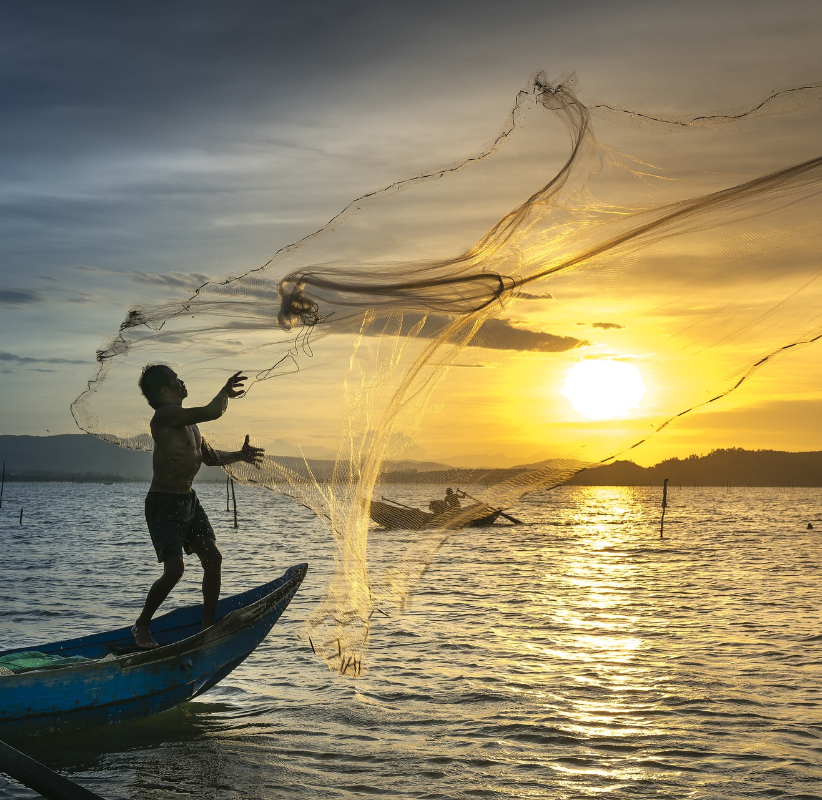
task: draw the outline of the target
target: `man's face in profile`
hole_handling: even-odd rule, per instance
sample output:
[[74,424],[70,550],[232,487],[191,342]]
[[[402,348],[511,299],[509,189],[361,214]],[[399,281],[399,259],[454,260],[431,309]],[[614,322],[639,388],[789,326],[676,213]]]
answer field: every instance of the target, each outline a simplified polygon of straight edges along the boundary
[[172,402],[183,401],[188,395],[187,389],[184,382],[171,368],[167,368],[167,373],[169,377],[169,384],[164,389],[169,393],[165,396]]

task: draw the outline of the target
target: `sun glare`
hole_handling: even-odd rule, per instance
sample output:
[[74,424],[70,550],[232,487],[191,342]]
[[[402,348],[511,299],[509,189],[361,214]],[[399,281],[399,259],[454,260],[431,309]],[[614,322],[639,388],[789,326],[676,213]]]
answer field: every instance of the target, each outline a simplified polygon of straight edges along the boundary
[[638,405],[645,392],[645,387],[638,368],[634,365],[619,361],[601,359],[583,361],[576,364],[568,371],[566,381],[561,390],[562,394],[569,400],[576,411],[589,419],[609,419],[619,417]]

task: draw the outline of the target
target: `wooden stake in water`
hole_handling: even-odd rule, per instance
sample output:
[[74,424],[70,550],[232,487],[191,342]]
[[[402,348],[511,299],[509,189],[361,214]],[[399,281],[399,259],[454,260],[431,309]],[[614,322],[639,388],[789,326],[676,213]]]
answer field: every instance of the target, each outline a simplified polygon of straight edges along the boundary
[[232,499],[233,503],[234,521],[234,528],[236,529],[238,528],[238,524],[237,509],[233,478],[231,478],[230,481]]
[[662,507],[662,511],[660,527],[660,538],[664,538],[663,532],[665,511],[667,507],[667,491],[669,479],[665,478],[663,486],[663,495],[661,507]]
[[2,469],[2,480],[0,480],[0,508],[2,508],[2,497],[4,488],[5,478],[5,462],[3,462]]
[[21,506],[19,520],[19,524],[22,525],[23,515],[23,510],[24,510]]
[[226,510],[228,513],[230,509],[229,506],[229,487],[230,477],[227,473],[226,478]]

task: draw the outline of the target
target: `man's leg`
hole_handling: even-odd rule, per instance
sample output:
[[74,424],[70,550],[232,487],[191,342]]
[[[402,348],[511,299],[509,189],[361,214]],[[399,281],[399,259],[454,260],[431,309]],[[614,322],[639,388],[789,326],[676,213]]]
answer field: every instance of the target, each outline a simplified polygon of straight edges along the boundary
[[184,564],[182,556],[173,556],[163,561],[164,571],[161,577],[154,583],[149,591],[143,610],[132,629],[132,633],[138,647],[148,649],[159,646],[150,634],[150,623],[153,616],[159,607],[182,577],[184,570]]
[[204,608],[202,629],[204,630],[213,624],[217,604],[220,592],[221,580],[221,570],[222,556],[213,539],[199,540],[193,547],[194,551],[200,559],[204,571],[202,585]]

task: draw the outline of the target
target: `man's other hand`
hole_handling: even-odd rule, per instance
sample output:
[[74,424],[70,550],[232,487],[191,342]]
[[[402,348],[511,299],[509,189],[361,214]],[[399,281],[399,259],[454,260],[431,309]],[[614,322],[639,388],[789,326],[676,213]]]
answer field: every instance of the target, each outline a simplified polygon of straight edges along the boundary
[[242,384],[248,378],[240,373],[243,371],[239,371],[230,377],[223,388],[223,390],[227,393],[229,398],[234,398],[244,395],[245,389]]
[[264,454],[264,449],[252,446],[249,441],[249,435],[246,435],[244,443],[241,452],[241,460],[251,464],[259,469],[261,465]]

